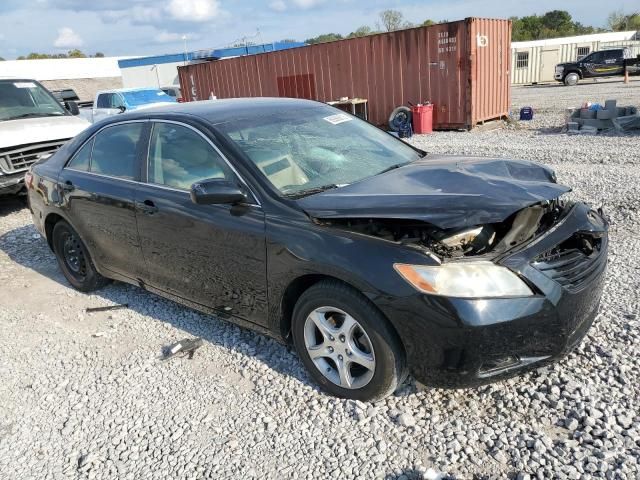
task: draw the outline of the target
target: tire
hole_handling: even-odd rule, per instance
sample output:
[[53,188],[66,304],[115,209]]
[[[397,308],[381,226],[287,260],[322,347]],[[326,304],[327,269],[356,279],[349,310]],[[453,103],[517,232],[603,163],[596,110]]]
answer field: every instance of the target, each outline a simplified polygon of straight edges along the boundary
[[412,118],[412,113],[410,108],[405,106],[399,106],[393,110],[389,118],[389,127],[391,130],[396,132],[406,127],[411,124]]
[[68,282],[76,289],[83,292],[90,292],[102,288],[110,281],[97,272],[86,247],[78,235],[66,221],[60,220],[55,225],[52,232],[52,239],[53,249],[57,259],[59,266]]
[[563,82],[564,81],[565,86],[575,86],[579,82],[580,78],[578,73],[574,72],[570,72],[565,75]]
[[389,395],[403,382],[407,374],[404,350],[397,335],[381,312],[365,297],[353,288],[337,281],[328,280],[317,283],[303,293],[295,305],[292,322],[292,334],[295,347],[304,365],[317,384],[325,391],[335,396],[362,401],[376,401]]

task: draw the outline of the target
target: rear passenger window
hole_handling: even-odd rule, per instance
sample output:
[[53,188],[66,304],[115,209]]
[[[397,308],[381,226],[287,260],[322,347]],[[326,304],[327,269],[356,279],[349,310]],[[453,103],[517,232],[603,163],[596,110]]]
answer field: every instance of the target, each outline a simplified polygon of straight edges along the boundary
[[95,136],[90,170],[95,173],[127,179],[132,179],[136,178],[136,159],[137,145],[141,138],[144,123],[127,123],[106,128]]
[[218,152],[202,137],[197,133],[186,127],[169,123],[158,123],[154,125],[150,143],[148,166],[148,182],[188,190],[194,182],[212,178],[221,178],[232,179],[233,176],[228,166]]
[[85,171],[89,171],[90,160],[93,143],[93,138],[91,140],[85,143],[83,147],[78,150],[70,162],[68,163],[67,167],[77,170]]

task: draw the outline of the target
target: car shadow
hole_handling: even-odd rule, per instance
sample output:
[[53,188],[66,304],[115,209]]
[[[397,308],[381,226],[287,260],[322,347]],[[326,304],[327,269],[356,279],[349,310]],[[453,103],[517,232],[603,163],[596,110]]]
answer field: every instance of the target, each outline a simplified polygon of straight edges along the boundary
[[20,195],[13,195],[9,196],[0,196],[0,216],[4,216],[13,213],[15,213],[25,208],[27,204],[26,196]]
[[[188,335],[201,338],[207,343],[220,346],[243,355],[257,359],[279,373],[293,377],[317,391],[321,392],[315,383],[308,374],[292,346],[286,345],[252,330],[240,327],[222,318],[200,312],[154,294],[136,286],[118,282],[114,282],[92,294],[114,305],[127,304],[129,310],[151,318],[155,321],[167,323]],[[59,269],[55,256],[48,246],[46,241],[39,233],[33,225],[25,225],[4,233],[0,237],[0,248],[11,260],[44,276],[70,289],[71,287]],[[408,380],[396,390],[395,396],[405,396],[415,392],[416,388]],[[165,347],[181,338],[168,337]],[[87,294],[87,307],[91,306],[91,298]]]
[[[312,379],[308,376],[293,347],[282,344],[259,333],[238,326],[221,318],[202,313],[161,297],[136,286],[118,282],[114,282],[91,294],[106,300],[110,304],[116,305],[127,304],[129,310],[151,318],[152,320],[167,323],[185,333],[167,337],[166,346],[188,336],[200,337],[207,343],[220,346],[249,357],[255,358],[282,374],[294,377],[301,382],[319,391]],[[14,262],[66,287],[71,288],[59,268],[55,257],[49,248],[46,241],[38,232],[33,225],[25,225],[4,233],[0,237],[0,251],[4,252]],[[87,294],[87,308],[96,305]]]

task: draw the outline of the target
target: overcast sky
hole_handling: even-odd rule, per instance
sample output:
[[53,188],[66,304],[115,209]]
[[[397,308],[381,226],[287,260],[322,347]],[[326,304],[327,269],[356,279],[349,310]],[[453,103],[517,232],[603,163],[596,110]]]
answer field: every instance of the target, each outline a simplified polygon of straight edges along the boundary
[[100,51],[109,56],[173,53],[183,51],[182,36],[186,34],[188,50],[222,47],[244,37],[258,43],[274,41],[285,38],[304,39],[328,32],[347,34],[362,25],[374,26],[379,12],[391,8],[401,10],[409,21],[419,23],[428,18],[435,20],[456,20],[471,16],[502,18],[542,13],[557,8],[566,9],[581,23],[604,27],[609,12],[620,9],[630,12],[639,5],[637,0],[579,0],[575,1],[541,0],[434,0],[185,0],[0,0],[0,56],[9,59],[32,52],[55,53],[78,48],[90,54]]

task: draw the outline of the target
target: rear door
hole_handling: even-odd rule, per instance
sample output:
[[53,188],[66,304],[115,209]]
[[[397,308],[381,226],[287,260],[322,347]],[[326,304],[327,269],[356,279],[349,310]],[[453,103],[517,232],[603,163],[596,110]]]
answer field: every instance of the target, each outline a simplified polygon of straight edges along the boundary
[[144,263],[138,238],[135,209],[135,189],[140,176],[141,157],[145,151],[147,121],[132,121],[109,126],[102,129],[81,147],[62,171],[58,180],[64,206],[68,213],[68,218],[89,249],[95,262],[105,269],[135,280],[143,276]]
[[255,323],[267,325],[267,301],[265,223],[263,210],[254,197],[251,204],[242,207],[227,205],[195,205],[190,198],[189,187],[197,181],[209,178],[222,178],[244,184],[213,142],[208,137],[191,126],[176,122],[158,121],[153,124],[150,136],[147,169],[143,172],[146,182],[139,186],[136,193],[136,206],[138,213],[138,229],[147,272],[145,282],[150,286],[176,296]]

